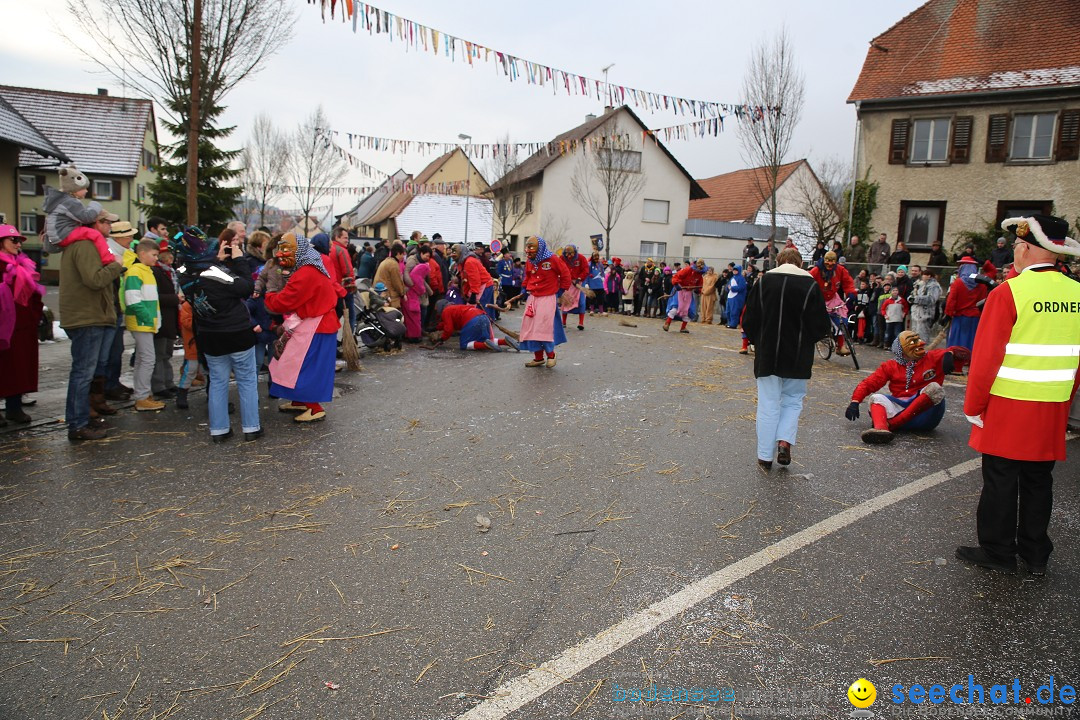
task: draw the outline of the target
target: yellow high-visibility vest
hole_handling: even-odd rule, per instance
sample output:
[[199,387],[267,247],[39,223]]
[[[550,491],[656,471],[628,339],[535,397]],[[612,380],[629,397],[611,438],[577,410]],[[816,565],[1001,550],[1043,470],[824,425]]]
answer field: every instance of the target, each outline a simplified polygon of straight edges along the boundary
[[1007,281],[1015,304],[1017,319],[1009,338],[1003,361],[990,391],[991,395],[1020,400],[1044,402],[1064,402],[1069,400],[1080,362],[1080,284],[1056,271],[1027,271]]

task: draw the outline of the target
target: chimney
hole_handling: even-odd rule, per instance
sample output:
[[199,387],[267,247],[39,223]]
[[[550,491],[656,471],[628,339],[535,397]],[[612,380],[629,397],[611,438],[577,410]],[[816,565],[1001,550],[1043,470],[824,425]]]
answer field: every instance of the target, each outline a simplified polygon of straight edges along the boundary
[[100,96],[108,96],[108,90],[105,88],[98,88],[96,93]]
[[614,109],[614,107],[609,105],[604,107],[605,114],[608,113],[612,112]]
[[596,119],[598,117],[594,114],[591,113],[587,114],[585,118],[587,123],[588,122]]

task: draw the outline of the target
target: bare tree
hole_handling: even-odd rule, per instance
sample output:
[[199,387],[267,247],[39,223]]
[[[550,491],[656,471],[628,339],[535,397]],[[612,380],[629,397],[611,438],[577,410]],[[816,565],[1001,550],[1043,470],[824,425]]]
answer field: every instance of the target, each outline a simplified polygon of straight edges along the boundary
[[[90,60],[123,84],[132,85],[148,98],[155,99],[176,124],[182,124],[188,111],[177,111],[189,94],[191,86],[193,11],[191,0],[67,0],[67,17],[74,19],[82,34],[67,39]],[[223,97],[240,82],[258,70],[265,60],[288,41],[295,17],[290,0],[202,0],[201,72],[203,92],[201,103],[204,107],[220,106]],[[123,52],[117,52],[116,38],[123,37]],[[93,43],[87,47],[83,34]]]
[[753,49],[743,81],[742,103],[750,107],[750,114],[739,121],[737,130],[744,161],[752,168],[763,168],[762,172],[753,174],[761,199],[769,204],[772,231],[768,246],[769,257],[773,257],[776,233],[776,193],[779,182],[779,171],[787,156],[795,129],[800,119],[804,101],[804,78],[796,63],[791,39],[785,27],[771,40],[764,40]]
[[269,115],[262,113],[255,118],[251,134],[241,153],[240,159],[242,170],[241,180],[254,214],[258,214],[258,225],[265,225],[265,213],[271,199],[277,197],[280,193],[278,187],[285,184],[287,178],[290,148],[289,141],[285,134],[273,126]]
[[496,179],[483,196],[492,200],[493,226],[499,238],[505,242],[514,231],[531,209],[521,196],[526,191],[521,187],[522,173],[518,150],[511,142],[508,133],[500,139],[499,144],[506,148],[506,152],[500,152],[487,161],[485,169],[487,175]]
[[334,149],[328,134],[329,122],[320,104],[313,113],[299,125],[292,141],[288,161],[288,174],[292,196],[296,198],[302,217],[306,217],[319,200],[326,196],[333,187],[341,183],[348,173],[348,164]]
[[[566,240],[569,238],[570,224],[568,219],[561,215],[552,212],[550,213],[545,213],[540,228],[540,236],[544,238],[548,248],[554,251],[560,249],[566,244]],[[587,257],[590,252],[585,252]]]
[[643,190],[646,179],[641,167],[642,152],[624,146],[617,136],[614,120],[610,119],[598,128],[603,138],[593,150],[587,152],[583,149],[571,180],[571,196],[580,207],[604,229],[605,244],[605,257],[610,258],[612,231],[626,208]]
[[835,238],[844,222],[841,210],[843,206],[843,191],[850,182],[850,167],[843,161],[835,157],[829,157],[820,163],[816,173],[807,165],[808,172],[800,174],[797,190],[803,214],[810,223],[816,239],[827,243]]

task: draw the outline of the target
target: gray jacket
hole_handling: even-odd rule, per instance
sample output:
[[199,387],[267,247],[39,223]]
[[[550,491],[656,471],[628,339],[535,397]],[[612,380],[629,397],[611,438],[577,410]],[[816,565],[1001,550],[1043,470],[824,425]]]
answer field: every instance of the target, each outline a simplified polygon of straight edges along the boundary
[[[86,205],[69,193],[63,192],[50,186],[46,186],[43,209],[47,215],[46,225],[47,239],[49,244],[56,246],[63,240],[77,227],[90,224],[96,220],[102,209],[99,203],[92,201]],[[60,247],[46,248],[50,252],[60,252]]]

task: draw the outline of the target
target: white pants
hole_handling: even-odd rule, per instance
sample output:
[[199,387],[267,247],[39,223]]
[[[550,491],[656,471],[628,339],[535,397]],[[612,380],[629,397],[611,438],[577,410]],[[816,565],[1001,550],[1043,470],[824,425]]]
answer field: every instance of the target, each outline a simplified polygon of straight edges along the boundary
[[783,378],[778,376],[765,376],[757,378],[758,400],[756,419],[758,446],[757,451],[757,459],[770,461],[774,459],[778,441],[784,441],[794,445],[796,441],[798,423],[807,389],[808,379]]

